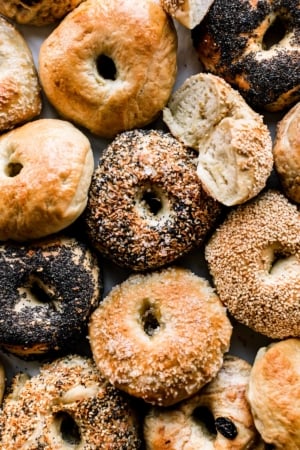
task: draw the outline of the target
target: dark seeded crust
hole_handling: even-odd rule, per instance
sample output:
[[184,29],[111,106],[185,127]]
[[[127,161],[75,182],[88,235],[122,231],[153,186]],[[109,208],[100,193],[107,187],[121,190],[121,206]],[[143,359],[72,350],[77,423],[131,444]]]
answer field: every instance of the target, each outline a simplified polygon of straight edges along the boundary
[[[2,449],[10,450],[23,449],[48,449],[81,448],[85,450],[107,449],[114,450],[136,450],[141,448],[138,422],[135,410],[130,400],[104,380],[90,359],[75,355],[71,355],[42,366],[39,374],[27,380],[23,375],[18,375],[14,378],[11,393],[5,398],[0,416],[0,445]],[[79,428],[79,435],[77,444],[71,444],[64,438],[60,428],[64,417],[71,417]]]
[[282,339],[288,337],[300,337],[300,214],[295,205],[291,203],[280,193],[276,191],[267,191],[250,203],[243,205],[232,211],[224,222],[212,236],[205,250],[205,255],[218,293],[222,302],[227,306],[229,311],[237,320],[256,331],[274,339]]
[[11,243],[0,245],[0,284],[1,288],[0,305],[0,345],[11,352],[23,357],[43,355],[55,351],[68,351],[77,340],[81,338],[90,314],[98,304],[102,293],[101,274],[96,259],[85,244],[73,238],[59,237],[52,237],[46,240],[38,241],[28,246]]
[[[256,2],[237,0],[216,0],[213,4],[204,20],[192,31],[192,38],[200,59],[206,70],[221,76],[239,90],[249,104],[256,108],[260,108],[272,111],[278,111],[296,102],[300,97],[300,13],[299,2],[292,0],[263,0]],[[289,35],[288,42],[282,43],[267,51],[262,48],[262,43],[264,34],[268,28],[268,20],[274,13],[286,26],[286,36]],[[251,7],[252,2],[255,6]]]
[[[85,219],[89,238],[93,245],[102,253],[121,266],[137,270],[143,270],[162,266],[173,261],[196,246],[201,244],[220,212],[220,205],[204,192],[196,173],[196,159],[191,150],[186,149],[174,138],[169,134],[154,130],[148,131],[137,130],[123,133],[116,138],[106,150],[92,179]],[[147,189],[157,194],[164,204],[158,214],[153,214],[142,199],[144,193]]]

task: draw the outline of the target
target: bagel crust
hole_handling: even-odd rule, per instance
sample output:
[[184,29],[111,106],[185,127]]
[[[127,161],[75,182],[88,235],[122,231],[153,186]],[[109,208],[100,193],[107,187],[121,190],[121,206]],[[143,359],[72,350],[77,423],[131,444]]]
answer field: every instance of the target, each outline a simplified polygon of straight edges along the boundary
[[265,192],[248,204],[242,205],[231,211],[226,219],[212,236],[205,249],[205,256],[218,293],[221,300],[235,319],[256,331],[271,338],[278,339],[300,336],[300,216],[296,206],[291,203],[279,192],[271,190]]
[[250,449],[257,450],[265,447],[260,447],[260,438],[255,428],[250,407],[246,395],[250,374],[251,366],[243,359],[227,354],[220,370],[214,379],[206,385],[195,395],[171,408],[165,409],[154,407],[147,413],[144,423],[144,433],[147,450],[193,450],[200,449],[219,450],[241,450]]
[[253,415],[255,424],[262,437],[266,443],[271,444],[278,450],[296,450],[300,448],[300,339],[292,338],[273,343],[266,347],[260,348],[255,358],[251,372],[247,394]]
[[145,275],[140,274],[132,275],[122,283],[114,287],[91,316],[89,327],[89,337],[94,360],[101,373],[117,387],[134,396],[141,398],[150,403],[165,406],[171,405],[192,395],[215,376],[223,362],[223,355],[228,349],[231,337],[232,328],[225,309],[217,296],[206,280],[195,275],[187,269],[169,268],[159,272],[155,272]]
[[84,243],[74,238],[59,235],[36,241],[30,245],[12,244],[1,244],[0,249],[0,284],[2,293],[0,300],[0,346],[12,353],[24,358],[35,357],[42,355],[69,351],[85,336],[87,322],[92,311],[97,307],[102,295],[102,274],[96,257]]
[[86,207],[88,190],[94,168],[94,159],[90,143],[87,137],[68,122],[56,119],[41,119],[29,123],[10,131],[0,137],[0,188],[1,192],[0,213],[0,240],[5,241],[10,239],[18,241],[24,241],[43,237],[62,230],[75,221]]
[[91,359],[76,355],[70,355],[41,366],[39,373],[28,379],[25,374],[17,374],[13,380],[11,391],[4,401],[0,415],[0,442],[1,448],[6,450],[27,449],[38,449],[53,450],[74,448],[90,450],[102,449],[121,450],[137,450],[141,448],[137,415],[129,399],[110,385],[97,370]]
[[2,133],[36,117],[41,111],[42,104],[40,90],[40,86],[32,54],[26,42],[23,37],[15,27],[8,21],[4,17],[0,16],[0,33],[1,37],[0,44],[0,63],[1,67],[0,76],[0,133]]
[[110,138],[122,131],[144,126],[156,119],[169,98],[177,72],[177,35],[171,20],[161,7],[159,0],[142,0],[135,2],[128,0],[86,0],[67,16],[42,44],[39,59],[39,72],[42,85],[49,100],[59,113],[65,118],[83,126],[98,136]]
[[39,26],[43,26],[51,24],[61,19],[83,1],[81,0],[34,0],[36,1],[28,0],[5,0],[0,3],[0,13],[20,24]]
[[220,205],[204,192],[196,172],[196,162],[192,150],[187,149],[169,134],[158,131],[133,130],[119,134],[105,150],[93,175],[85,217],[87,233],[93,246],[118,265],[137,271],[160,267],[175,260],[202,243],[220,213]]
[[250,105],[256,109],[262,109],[272,111],[280,111],[292,105],[300,99],[300,13],[299,2],[295,0],[262,0],[258,1],[248,0],[215,0],[204,20],[192,32],[193,41],[201,62],[206,70],[222,77],[240,91]]
[[288,198],[300,205],[300,101],[292,108],[285,115],[277,125],[275,140],[273,150],[275,167],[284,191]]

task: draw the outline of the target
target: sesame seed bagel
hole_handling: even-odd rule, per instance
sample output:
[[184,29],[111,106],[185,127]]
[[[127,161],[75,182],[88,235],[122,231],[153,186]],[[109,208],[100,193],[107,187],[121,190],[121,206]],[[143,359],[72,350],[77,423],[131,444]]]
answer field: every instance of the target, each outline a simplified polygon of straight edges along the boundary
[[[23,37],[17,29],[7,20],[0,15],[0,33],[1,37],[0,44],[0,62],[1,66],[0,77],[0,133],[2,133],[34,118],[41,112],[42,103],[40,92],[40,86],[31,50]],[[7,2],[0,2],[4,5]]]
[[84,127],[99,137],[111,138],[125,130],[143,127],[156,119],[169,97],[174,84],[177,71],[177,36],[173,23],[160,4],[160,0],[140,0],[136,2],[129,0],[86,0],[66,16],[42,44],[39,56],[39,73],[42,86],[48,99],[62,117]]
[[215,0],[204,20],[192,32],[193,41],[201,62],[206,70],[221,76],[239,90],[249,104],[255,108],[273,111],[279,111],[290,106],[300,99],[300,13],[299,2],[295,0],[262,0],[258,1],[248,0]]
[[48,0],[6,0],[0,3],[0,13],[20,24],[39,26],[49,25],[61,19],[78,5],[83,0],[54,0],[56,1]]
[[126,450],[136,450],[141,448],[137,417],[136,413],[129,399],[109,384],[97,370],[91,359],[75,355],[71,355],[41,366],[39,373],[28,379],[25,374],[16,375],[13,381],[10,393],[5,397],[0,416],[0,447],[7,450],[26,449],[78,449],[93,450],[97,449]]
[[66,352],[74,347],[77,342],[85,336],[86,325],[90,314],[98,304],[102,291],[101,279],[102,275],[97,260],[84,243],[72,237],[60,236],[51,237],[26,245],[7,243],[0,245],[0,284],[1,288],[0,307],[0,346],[5,349],[23,358],[35,357],[55,352]]
[[89,336],[93,357],[99,370],[112,384],[130,394],[153,404],[165,406],[174,404],[192,395],[215,376],[223,362],[223,355],[228,349],[231,337],[232,328],[225,311],[218,297],[205,279],[197,276],[187,269],[169,268],[158,272],[132,275],[122,283],[114,287],[91,316],[89,326]]
[[248,204],[241,205],[230,212],[228,216],[212,236],[205,249],[205,256],[217,291],[222,302],[227,306],[228,310],[235,319],[256,331],[271,338],[277,339],[300,336],[300,216],[296,206],[289,202],[287,198],[277,191],[270,190],[265,192]]
[[169,134],[154,130],[147,131],[135,130],[122,133],[106,148],[92,178],[85,218],[87,232],[92,245],[118,265],[139,271],[159,267],[172,262],[202,242],[218,216],[221,206],[204,192],[196,172],[196,160],[192,150],[186,148]]
[[193,450],[197,449],[218,450],[242,450],[249,449],[256,450],[265,448],[260,443],[260,438],[255,428],[249,404],[246,395],[249,381],[251,366],[243,359],[227,354],[220,370],[214,379],[206,385],[195,395],[171,408],[152,407],[145,417],[144,426],[144,433],[147,450]]

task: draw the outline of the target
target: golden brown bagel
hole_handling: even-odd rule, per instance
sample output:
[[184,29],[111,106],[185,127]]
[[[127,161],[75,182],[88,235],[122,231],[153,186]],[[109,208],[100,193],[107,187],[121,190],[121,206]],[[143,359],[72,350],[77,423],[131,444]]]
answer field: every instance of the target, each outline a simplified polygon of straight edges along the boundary
[[175,29],[171,20],[161,7],[159,0],[142,0],[135,2],[128,0],[86,0],[67,16],[42,44],[39,59],[39,72],[42,85],[49,100],[59,113],[65,118],[85,127],[93,133],[102,137],[110,138],[122,131],[144,126],[156,119],[169,97],[174,83],[177,70],[176,62],[177,38]]

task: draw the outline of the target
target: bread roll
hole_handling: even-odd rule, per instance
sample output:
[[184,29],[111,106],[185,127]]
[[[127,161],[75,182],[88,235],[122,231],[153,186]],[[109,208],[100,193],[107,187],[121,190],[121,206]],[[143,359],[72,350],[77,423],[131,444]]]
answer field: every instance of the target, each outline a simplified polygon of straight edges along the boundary
[[201,22],[204,17],[208,11],[214,0],[160,0],[163,7],[171,16],[188,29],[192,29]]

